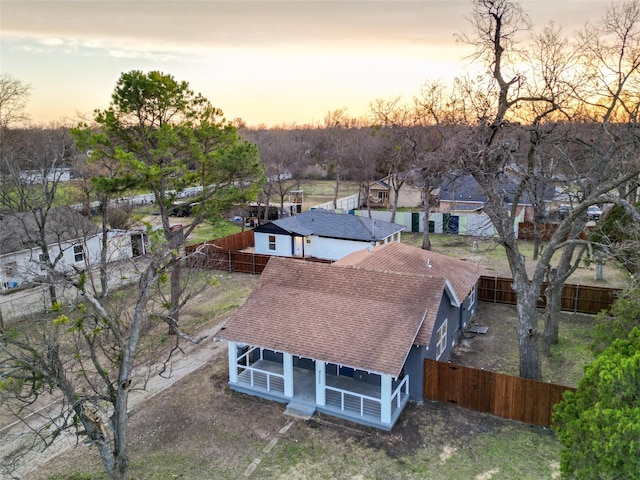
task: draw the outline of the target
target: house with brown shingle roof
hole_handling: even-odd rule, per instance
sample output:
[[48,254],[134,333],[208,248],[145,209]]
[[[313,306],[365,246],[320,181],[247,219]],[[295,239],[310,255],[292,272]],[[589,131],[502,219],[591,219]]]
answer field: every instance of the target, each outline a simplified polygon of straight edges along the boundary
[[228,342],[230,389],[286,403],[288,409],[310,413],[317,411],[378,428],[391,429],[409,400],[420,402],[423,398],[423,358],[446,359],[454,339],[449,330],[456,331],[461,303],[452,283],[445,278],[416,270],[366,268],[357,264],[364,261],[360,255],[376,256],[384,247],[374,247],[371,252],[352,254],[359,257],[352,263],[327,265],[277,257],[272,257],[246,303],[235,312],[215,337]]
[[[475,313],[477,293],[477,285],[480,275],[479,268],[477,264],[401,243],[391,243],[376,247],[372,249],[353,253],[334,263],[334,265],[350,266],[378,271],[388,271],[418,274],[425,274],[446,279],[451,285],[460,303],[459,317],[451,334],[464,329]],[[426,344],[427,337],[419,337],[422,345]]]

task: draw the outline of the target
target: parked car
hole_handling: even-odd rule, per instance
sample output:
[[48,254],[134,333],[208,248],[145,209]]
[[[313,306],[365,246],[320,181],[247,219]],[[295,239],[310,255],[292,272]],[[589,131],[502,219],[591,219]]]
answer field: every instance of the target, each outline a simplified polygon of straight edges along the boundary
[[563,220],[570,214],[571,210],[571,206],[566,204],[564,204],[559,206],[558,212],[559,214],[560,220]]
[[593,205],[588,207],[587,212],[589,220],[599,220],[602,213],[602,211],[597,205]]

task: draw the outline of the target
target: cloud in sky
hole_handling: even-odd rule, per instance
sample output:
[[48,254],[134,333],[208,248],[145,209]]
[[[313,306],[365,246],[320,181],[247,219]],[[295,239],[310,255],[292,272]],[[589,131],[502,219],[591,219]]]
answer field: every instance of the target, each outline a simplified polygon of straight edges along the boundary
[[[363,114],[374,98],[416,94],[424,80],[459,76],[466,67],[461,59],[469,50],[455,43],[454,34],[465,28],[464,16],[469,14],[471,3],[465,0],[419,1],[390,0],[330,1],[207,1],[175,0],[113,1],[1,0],[0,12],[2,71],[33,85],[30,109],[34,119],[51,120],[104,107],[121,72],[133,69],[158,69],[190,82],[193,88],[205,94],[230,117],[242,117],[251,124],[290,122],[306,123],[320,118],[329,110],[347,106],[352,115]],[[589,18],[600,18],[609,2],[597,0],[532,0],[522,3],[539,25],[551,20],[568,27],[568,34]]]

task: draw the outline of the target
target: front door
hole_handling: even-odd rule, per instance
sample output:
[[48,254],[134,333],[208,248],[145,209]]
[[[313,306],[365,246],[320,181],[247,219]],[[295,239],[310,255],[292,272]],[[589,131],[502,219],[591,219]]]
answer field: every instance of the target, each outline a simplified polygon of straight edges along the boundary
[[294,250],[293,255],[302,257],[304,252],[303,249],[303,237],[299,237],[297,236],[292,238],[294,238]]

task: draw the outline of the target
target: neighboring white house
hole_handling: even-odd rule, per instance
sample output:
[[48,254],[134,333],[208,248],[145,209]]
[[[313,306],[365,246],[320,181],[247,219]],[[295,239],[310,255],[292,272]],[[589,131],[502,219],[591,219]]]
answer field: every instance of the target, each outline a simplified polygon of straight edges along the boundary
[[110,230],[107,235],[107,262],[113,262],[125,259],[132,258],[147,254],[149,248],[148,243],[148,238],[144,230]]
[[[59,271],[71,271],[84,270],[98,265],[100,260],[101,244],[101,233],[99,228],[88,219],[69,207],[53,209],[49,212],[45,229],[45,239],[50,257]],[[39,232],[34,215],[30,211],[13,215],[4,215],[0,217],[0,291],[15,288],[38,279],[44,274],[42,251],[35,240]],[[109,237],[107,257],[110,262],[145,254],[144,232],[109,231]]]
[[255,253],[278,256],[311,257],[332,260],[338,260],[349,254],[366,248],[391,242],[399,242],[405,226],[359,216],[334,213],[323,210],[309,210],[298,215],[275,220],[254,229]]

